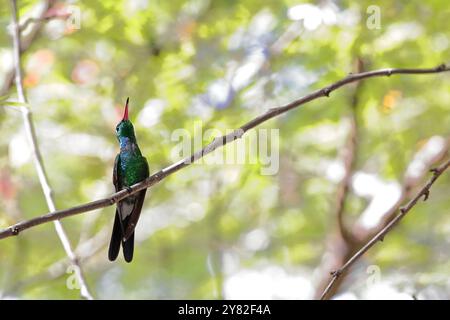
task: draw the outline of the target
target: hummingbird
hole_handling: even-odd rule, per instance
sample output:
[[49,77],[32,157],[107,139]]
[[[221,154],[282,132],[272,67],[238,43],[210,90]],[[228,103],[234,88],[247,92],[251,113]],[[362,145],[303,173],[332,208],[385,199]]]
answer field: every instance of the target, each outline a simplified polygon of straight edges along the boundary
[[[139,182],[146,179],[149,175],[149,167],[146,158],[142,155],[137,143],[133,125],[128,116],[128,108],[129,98],[127,98],[123,118],[116,127],[116,135],[120,146],[120,150],[115,159],[113,173],[113,182],[116,192],[126,189]],[[146,192],[146,188],[118,202],[117,204],[114,223],[109,248],[108,257],[110,261],[114,261],[117,257],[120,250],[120,245],[122,245],[124,258],[126,262],[131,262],[133,257],[134,247],[134,231],[142,209]]]

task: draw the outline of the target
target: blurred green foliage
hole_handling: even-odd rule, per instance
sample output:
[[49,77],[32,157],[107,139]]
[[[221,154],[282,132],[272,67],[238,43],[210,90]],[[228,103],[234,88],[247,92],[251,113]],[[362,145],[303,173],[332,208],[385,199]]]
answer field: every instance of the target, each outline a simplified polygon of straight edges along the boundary
[[[356,58],[364,59],[366,69],[393,67],[433,67],[450,59],[449,8],[447,1],[377,1],[381,14],[380,29],[367,28],[368,8],[374,1],[323,1],[295,9],[303,1],[255,1],[193,0],[189,1],[107,0],[58,2],[61,9],[69,5],[81,12],[79,30],[62,19],[48,21],[23,57],[25,86],[36,125],[38,137],[58,208],[66,208],[109,195],[112,191],[112,165],[118,148],[114,128],[120,118],[124,101],[129,95],[138,141],[154,172],[180,159],[173,155],[172,132],[180,128],[194,134],[194,123],[201,121],[204,132],[210,128],[234,129],[273,106],[281,105],[354,72]],[[340,162],[347,135],[353,87],[349,86],[332,93],[330,98],[316,100],[261,126],[279,130],[279,171],[274,175],[261,175],[261,164],[227,165],[192,165],[151,188],[137,231],[138,242],[133,263],[108,262],[106,251],[115,210],[111,207],[62,220],[73,245],[78,249],[89,285],[96,298],[190,298],[209,299],[241,297],[239,290],[252,293],[252,282],[236,276],[247,270],[263,271],[270,267],[282,268],[285,278],[300,276],[310,285],[270,295],[274,289],[259,279],[271,298],[309,298],[319,275],[317,269],[326,251],[327,236],[334,230],[333,212],[338,181],[329,174],[332,167]],[[367,80],[361,88],[357,111],[360,127],[356,171],[372,174],[386,183],[400,182],[416,153],[433,137],[450,137],[450,81],[448,73],[419,76],[397,76]],[[408,218],[366,257],[381,268],[383,279],[400,279],[392,285],[401,292],[406,285],[427,297],[450,298],[449,267],[450,199],[448,195],[450,177],[447,173],[433,188],[429,202],[417,206]],[[0,241],[0,296],[24,298],[79,298],[79,291],[67,289],[67,260],[51,223]],[[0,109],[0,228],[48,212],[29,154],[19,111],[3,105]],[[11,67],[10,11],[6,1],[1,1],[0,14],[0,80]],[[347,221],[356,220],[371,200],[352,193],[346,205]],[[41,0],[18,1],[21,16],[32,14]],[[304,23],[294,20],[298,11],[307,12]],[[355,278],[363,282],[366,276],[361,269]],[[13,101],[15,87],[4,93]],[[360,290],[361,285],[349,285],[348,290]]]

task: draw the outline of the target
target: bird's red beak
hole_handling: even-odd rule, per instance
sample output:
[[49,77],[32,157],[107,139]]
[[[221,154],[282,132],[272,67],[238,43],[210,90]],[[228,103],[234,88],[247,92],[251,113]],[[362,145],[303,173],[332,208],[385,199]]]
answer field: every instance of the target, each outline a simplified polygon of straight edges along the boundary
[[129,119],[128,114],[128,108],[129,98],[127,98],[125,108],[123,117],[123,121],[127,120]]

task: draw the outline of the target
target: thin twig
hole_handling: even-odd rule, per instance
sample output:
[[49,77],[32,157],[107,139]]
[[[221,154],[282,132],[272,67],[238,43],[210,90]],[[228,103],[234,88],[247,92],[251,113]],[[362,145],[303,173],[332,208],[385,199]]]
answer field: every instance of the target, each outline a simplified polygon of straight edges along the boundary
[[[31,112],[26,106],[20,106],[22,113],[25,129],[29,143],[31,147],[35,166],[38,176],[48,207],[50,211],[56,211],[51,188],[49,184],[45,169],[43,164],[43,160],[39,149]],[[23,87],[21,62],[20,35],[20,28],[18,22],[18,13],[16,0],[11,0],[11,4],[13,21],[13,36],[15,80],[19,103],[27,104],[27,99]],[[72,248],[69,240],[60,221],[54,218],[54,223],[55,229],[64,249],[72,264],[75,270],[80,288],[81,296],[87,299],[93,299],[89,291],[87,285],[77,258]]]
[[71,13],[66,13],[60,14],[54,13],[56,14],[49,14],[42,17],[34,18],[36,17],[31,17],[25,20],[19,27],[20,31],[24,31],[30,24],[35,23],[43,23],[52,20],[60,19],[61,20],[66,20],[70,17]]
[[385,212],[380,216],[379,223],[375,226],[369,227],[365,226],[361,218],[357,221],[352,230],[354,235],[360,243],[365,243],[387,225],[395,216],[396,211],[400,205],[413,196],[413,191],[421,182],[431,167],[447,158],[447,156],[450,150],[450,137],[445,138],[443,137],[435,136],[430,138],[423,148],[424,149],[434,144],[435,139],[443,140],[443,142],[431,157],[423,158],[420,161],[422,167],[420,171],[410,169],[410,166],[417,162],[419,158],[423,155],[423,150],[419,150],[414,157],[414,158],[408,166],[404,175],[402,186],[398,200],[393,203],[389,208],[386,208]]
[[415,196],[415,197],[404,206],[399,208],[399,214],[393,219],[381,230],[372,238],[358,251],[339,269],[331,273],[331,280],[322,294],[321,299],[322,300],[326,299],[329,291],[333,288],[333,286],[337,279],[363,255],[373,246],[379,241],[383,241],[384,238],[389,231],[413,208],[422,197],[424,197],[424,201],[427,199],[430,193],[430,188],[439,177],[450,165],[450,159],[437,168],[430,170],[434,174],[431,178]]
[[396,74],[430,74],[450,71],[450,67],[442,64],[434,68],[414,69],[384,69],[352,74],[326,87],[317,90],[305,96],[286,105],[269,109],[267,112],[253,119],[227,135],[215,139],[209,144],[192,155],[173,164],[157,172],[146,179],[128,188],[115,193],[105,198],[70,208],[51,212],[35,218],[18,223],[0,231],[0,239],[17,235],[22,231],[41,224],[113,205],[125,198],[143,189],[151,187],[170,175],[186,167],[207,155],[217,149],[243,136],[245,132],[256,127],[262,123],[287,112],[304,104],[322,97],[328,97],[331,92],[345,85],[367,78],[383,76],[390,76]]
[[[27,31],[26,36],[21,35],[20,41],[20,45],[21,53],[27,50],[36,38],[40,31],[43,24],[38,22],[31,26]],[[15,71],[14,66],[8,67],[7,65],[8,69],[4,75],[4,80],[0,87],[0,96],[5,95],[13,84],[15,76]],[[48,13],[49,10],[55,2],[55,0],[44,0],[37,5],[36,15],[38,19],[45,17]]]
[[[353,242],[354,240],[352,235],[345,224],[344,219],[345,207],[348,196],[352,176],[358,151],[358,138],[359,130],[357,110],[362,86],[362,82],[357,82],[351,99],[350,112],[349,119],[350,125],[348,139],[344,150],[345,154],[344,159],[344,167],[345,173],[343,178],[338,187],[337,194],[337,198],[335,210],[335,215],[340,234],[345,242]],[[363,59],[359,58],[356,61],[356,72],[360,73],[364,71]]]
[[[339,267],[346,261],[346,257],[350,254],[352,249],[359,244],[355,238],[351,228],[347,224],[345,220],[345,215],[347,200],[349,196],[351,182],[353,175],[358,152],[359,140],[359,133],[358,110],[359,98],[361,94],[363,82],[358,81],[353,89],[353,92],[349,100],[349,113],[348,118],[349,126],[349,130],[347,139],[343,149],[343,161],[344,175],[337,187],[335,204],[333,207],[333,214],[332,218],[336,220],[336,232],[330,232],[327,238],[327,250],[329,254],[325,255],[318,270],[332,270]],[[328,272],[324,273],[320,278],[314,294],[314,298],[319,298],[325,286],[328,284],[329,278]],[[363,60],[359,57],[355,59],[354,72],[359,73],[364,71],[364,67]],[[339,278],[342,281],[344,277]],[[335,287],[339,287],[338,283]]]
[[[326,264],[320,268],[321,272],[327,271],[321,279],[315,293],[315,297],[320,298],[325,289],[329,284],[329,270],[335,270],[339,268],[349,259],[366,243],[389,223],[395,217],[396,211],[400,205],[415,195],[411,192],[420,185],[430,168],[443,161],[448,153],[450,146],[450,139],[446,139],[442,137],[434,136],[428,140],[427,144],[422,148],[426,150],[429,143],[435,145],[435,141],[446,141],[439,146],[439,150],[435,150],[433,156],[424,158],[421,156],[424,151],[419,150],[414,157],[405,173],[404,181],[403,181],[399,198],[390,207],[385,209],[379,221],[376,226],[366,227],[362,223],[362,216],[348,231],[351,236],[351,242],[343,243],[337,238],[331,239],[330,244],[332,246],[331,253],[332,263]],[[327,295],[329,300],[338,291],[340,286],[344,280],[347,272],[343,272]],[[420,170],[415,170],[413,174],[409,168],[419,161],[420,158]]]

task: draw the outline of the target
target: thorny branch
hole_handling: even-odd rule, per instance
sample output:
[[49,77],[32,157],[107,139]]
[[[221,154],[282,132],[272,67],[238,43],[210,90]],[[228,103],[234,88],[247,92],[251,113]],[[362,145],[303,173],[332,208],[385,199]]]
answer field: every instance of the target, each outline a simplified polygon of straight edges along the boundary
[[433,68],[410,68],[404,69],[394,68],[384,69],[352,74],[330,85],[315,91],[286,105],[269,109],[267,112],[251,120],[227,135],[215,139],[209,144],[192,155],[173,164],[157,172],[146,179],[128,188],[115,193],[106,198],[94,201],[66,209],[53,211],[38,217],[20,222],[0,231],[0,239],[17,235],[22,231],[44,223],[91,211],[113,205],[125,198],[143,189],[148,188],[156,184],[170,175],[186,167],[210,153],[223,146],[243,136],[248,131],[267,121],[309,102],[322,97],[329,97],[330,93],[348,84],[365,79],[374,77],[389,76],[397,74],[430,74],[450,71],[450,67],[443,64]]
[[[26,133],[32,151],[34,163],[38,176],[48,207],[50,211],[56,211],[51,189],[44,166],[43,159],[40,152],[31,112],[26,106],[20,106]],[[17,4],[16,0],[10,0],[11,5],[13,22],[14,66],[16,88],[19,102],[23,104],[27,104],[27,101],[23,86],[23,81],[21,65],[21,52],[20,29],[18,15]],[[56,232],[63,246],[63,247],[73,266],[79,283],[81,296],[87,299],[92,299],[79,263],[77,258],[72,248],[68,237],[61,223],[58,219],[53,219]]]
[[[373,226],[366,226],[362,221],[364,217],[360,216],[350,229],[348,225],[345,229],[349,236],[347,239],[340,237],[340,233],[334,233],[329,241],[330,249],[328,250],[330,254],[324,256],[323,264],[319,267],[320,273],[325,273],[320,279],[316,288],[315,297],[320,298],[323,292],[329,283],[329,271],[338,269],[360,249],[367,242],[390,222],[395,217],[397,209],[405,202],[414,196],[413,192],[421,183],[430,168],[434,167],[438,163],[445,159],[450,147],[450,139],[438,136],[433,136],[427,142],[415,155],[406,170],[404,177],[400,194],[397,201],[391,204],[380,217],[378,222]],[[328,293],[328,298],[332,297],[337,293],[349,270],[343,272],[339,278],[334,284],[332,289]],[[424,158],[423,153],[431,147],[435,145],[433,153]]]
[[425,202],[430,194],[430,188],[439,177],[450,165],[450,159],[446,160],[440,167],[429,170],[434,174],[425,185],[421,189],[406,205],[399,208],[399,213],[382,229],[372,238],[358,251],[339,269],[331,272],[331,279],[321,296],[321,301],[327,298],[330,291],[333,287],[335,283],[343,273],[349,268],[373,246],[379,241],[383,241],[388,232],[413,208],[422,197]]

